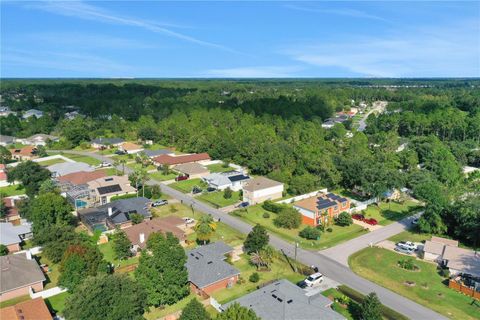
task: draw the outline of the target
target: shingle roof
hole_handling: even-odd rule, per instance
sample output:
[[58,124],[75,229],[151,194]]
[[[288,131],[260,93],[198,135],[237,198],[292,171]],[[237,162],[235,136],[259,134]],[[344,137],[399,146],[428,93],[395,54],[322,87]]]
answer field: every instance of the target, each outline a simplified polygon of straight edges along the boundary
[[173,154],[174,152],[170,150],[164,149],[161,149],[157,150],[144,150],[143,152],[149,157],[154,157],[167,154]]
[[265,177],[256,177],[247,182],[243,189],[252,192],[259,190],[270,188],[282,185],[284,185],[280,182],[279,182],[269,179]]
[[91,172],[95,170],[93,167],[83,162],[66,162],[62,163],[59,163],[48,166],[47,169],[53,173],[57,176],[61,176],[77,172],[85,171],[87,172]]
[[446,245],[443,255],[443,259],[447,261],[447,267],[453,269],[458,270],[463,273],[472,274],[470,275],[480,276],[480,254],[476,253],[472,250]]
[[19,235],[21,235],[31,233],[31,227],[27,225],[22,225],[14,226],[12,223],[8,222],[1,222],[0,225],[0,243],[7,246],[12,244],[16,244],[21,242],[22,241],[19,237]]
[[[173,217],[159,218],[155,218],[151,220],[147,220],[140,223],[124,229],[124,231],[132,244],[133,245],[137,245],[141,248],[144,248],[146,246],[146,242],[151,234],[157,232],[165,233],[170,232],[181,241],[185,239],[185,232],[176,226],[184,224],[184,222],[180,217],[171,216]],[[145,242],[141,243],[139,236],[143,233],[145,238]]]
[[224,255],[234,250],[223,242],[216,242],[187,251],[187,260],[186,265],[189,276],[189,281],[196,285],[198,288],[203,288],[222,280],[230,278],[236,275],[240,274],[239,270],[224,261],[226,257]]
[[34,299],[18,303],[12,306],[7,307],[0,309],[0,319],[11,320],[51,320],[52,317],[46,304],[43,299],[39,297]]
[[143,149],[143,147],[137,144],[129,142],[124,142],[121,146],[123,149],[128,151],[135,150]]
[[329,307],[332,302],[327,298],[319,294],[312,296],[306,296],[303,290],[287,280],[282,279],[241,297],[222,306],[223,310],[227,309],[230,305],[236,302],[243,306],[252,309],[261,319],[278,320],[295,320],[299,319],[304,320],[338,320],[346,318],[334,311]]
[[0,143],[9,144],[10,144],[14,143],[15,137],[12,136],[0,135]]
[[0,284],[0,293],[2,293],[43,281],[45,281],[45,277],[38,264],[35,259],[27,259],[26,255],[22,254],[12,254],[14,255],[0,256],[0,261],[1,271],[0,275],[1,279]]
[[441,243],[428,240],[425,242],[424,249],[423,247],[424,252],[434,254],[440,255],[443,253],[444,247],[445,245]]
[[208,153],[198,153],[200,154],[179,155],[180,156],[165,155],[161,155],[152,159],[159,164],[175,165],[178,164],[194,162],[206,160],[210,160],[211,159]]
[[75,185],[84,184],[90,181],[92,181],[106,176],[106,171],[104,170],[96,170],[91,172],[85,171],[81,171],[68,174],[62,176],[58,178],[58,181],[64,183],[68,182],[73,184]]
[[197,163],[186,163],[184,164],[180,164],[173,167],[173,170],[179,171],[179,172],[190,175],[201,174],[205,174],[209,172],[209,170],[203,166]]

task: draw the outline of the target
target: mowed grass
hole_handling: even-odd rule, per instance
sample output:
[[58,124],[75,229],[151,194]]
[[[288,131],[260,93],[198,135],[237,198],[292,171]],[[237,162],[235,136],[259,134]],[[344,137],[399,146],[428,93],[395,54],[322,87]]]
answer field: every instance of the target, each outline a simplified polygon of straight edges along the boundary
[[50,310],[56,314],[58,314],[62,315],[65,308],[66,299],[70,296],[70,292],[65,292],[45,299],[45,301]]
[[393,236],[387,239],[396,243],[400,241],[423,242],[422,243],[426,241],[426,240],[430,240],[432,235],[430,234],[417,232],[414,230],[407,230],[409,231],[404,231]]
[[38,161],[37,163],[44,167],[45,167],[60,163],[64,163],[65,161],[65,160],[57,158],[56,159],[52,159],[43,161]]
[[228,206],[233,205],[237,203],[243,199],[240,197],[240,193],[239,191],[233,192],[231,198],[226,199],[225,197],[224,199],[224,191],[218,191],[214,192],[204,193],[203,194],[197,197],[197,199],[211,205],[213,205],[217,208],[225,207]]
[[[415,264],[421,269],[418,271],[409,271],[398,267],[398,261],[406,258],[404,256],[383,248],[367,248],[352,255],[349,259],[349,264],[352,270],[361,276],[417,302],[446,316],[453,319],[478,319],[480,314],[479,307],[471,304],[472,298],[464,295],[451,289],[445,284],[446,280],[438,274],[436,265],[422,261],[416,259]],[[414,281],[416,285],[412,287],[403,284],[407,281]]]
[[0,308],[3,308],[15,305],[16,304],[24,301],[31,300],[30,296],[28,295],[23,295],[25,296],[20,296],[15,298],[0,302]]
[[164,308],[154,308],[152,307],[143,315],[146,320],[153,320],[160,319],[166,316],[177,312],[185,308],[185,307],[192,299],[196,298],[200,298],[191,292],[189,295],[176,303],[172,305],[163,307]]
[[299,237],[298,233],[307,226],[302,224],[298,229],[286,229],[276,227],[273,222],[277,214],[269,212],[270,216],[269,218],[264,218],[263,215],[266,211],[259,205],[248,207],[247,206],[246,211],[240,210],[235,211],[232,213],[247,222],[253,225],[259,224],[265,227],[269,231],[292,243],[297,241],[302,248],[315,250],[328,248],[357,237],[368,232],[368,231],[358,225],[354,224],[344,227],[334,225],[330,226],[333,232],[323,232],[321,235],[320,240],[309,240]]
[[190,193],[195,186],[202,187],[204,186],[204,182],[199,178],[195,178],[197,179],[190,179],[173,183],[169,185],[171,187],[175,189],[184,193]]
[[412,201],[405,201],[404,203],[392,202],[387,203],[382,201],[379,206],[375,205],[371,205],[367,207],[367,209],[363,211],[364,215],[368,218],[373,218],[377,220],[380,225],[387,225],[400,220],[417,212],[422,208],[416,203]]
[[38,258],[39,265],[44,264],[48,265],[50,271],[44,276],[48,279],[44,283],[44,289],[49,289],[57,286],[59,275],[60,277],[59,265],[53,263],[45,257],[41,255],[37,255],[37,260]]
[[139,257],[132,257],[127,259],[119,260],[115,258],[115,255],[112,244],[113,245],[112,241],[108,241],[110,242],[104,244],[98,245],[98,247],[101,252],[102,253],[105,260],[111,263],[116,267],[120,267],[137,264],[139,259]]
[[88,156],[74,154],[68,153],[63,153],[62,155],[77,162],[83,162],[88,164],[92,166],[96,166],[102,163],[101,162],[101,161],[95,158]]
[[176,178],[177,176],[178,175],[174,173],[170,173],[166,175],[162,172],[160,171],[156,171],[158,172],[151,173],[149,174],[150,178],[159,181],[163,181],[172,180]]
[[235,170],[235,169],[229,166],[226,166],[225,168],[224,164],[220,163],[218,164],[214,164],[208,165],[206,166],[208,170],[212,173],[216,173],[223,172],[231,171]]
[[153,164],[152,166],[151,164],[146,167],[143,167],[142,164],[136,163],[130,163],[125,166],[133,170],[135,170],[144,169],[148,171],[153,170],[157,169],[156,168]]
[[19,185],[11,185],[4,187],[0,187],[0,194],[3,194],[8,197],[9,196],[21,195],[25,194],[25,190],[22,185],[18,184]]

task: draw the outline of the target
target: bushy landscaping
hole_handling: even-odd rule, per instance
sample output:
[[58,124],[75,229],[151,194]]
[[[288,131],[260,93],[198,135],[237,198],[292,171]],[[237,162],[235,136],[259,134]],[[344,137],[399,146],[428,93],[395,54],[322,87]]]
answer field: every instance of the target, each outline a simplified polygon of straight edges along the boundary
[[363,277],[419,303],[440,313],[450,318],[461,319],[478,319],[478,307],[471,304],[472,300],[471,298],[448,288],[446,284],[446,279],[440,275],[435,264],[417,260],[413,263],[420,268],[416,271],[404,269],[399,266],[399,261],[404,260],[404,256],[386,249],[378,248],[367,248],[352,255],[349,259],[349,263],[352,270]]
[[100,251],[103,255],[105,261],[112,263],[115,267],[122,267],[130,265],[133,265],[138,263],[138,257],[132,257],[127,259],[121,260],[116,259],[114,249],[113,251],[112,241],[108,241],[110,242],[104,244],[98,245],[98,247]]
[[4,187],[0,187],[0,194],[2,194],[6,196],[12,196],[25,194],[25,190],[22,185],[17,184],[19,185],[11,185]]

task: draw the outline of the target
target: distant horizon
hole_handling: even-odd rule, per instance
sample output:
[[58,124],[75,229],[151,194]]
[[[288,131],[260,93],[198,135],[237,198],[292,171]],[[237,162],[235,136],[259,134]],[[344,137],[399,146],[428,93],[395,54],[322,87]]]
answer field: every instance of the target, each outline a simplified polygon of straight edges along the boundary
[[58,79],[63,80],[340,80],[344,79],[353,80],[480,80],[480,76],[466,77],[388,77],[313,77],[280,77],[276,78],[274,77],[270,78],[260,77],[222,77],[224,78],[216,77],[0,77],[0,80],[54,80]]

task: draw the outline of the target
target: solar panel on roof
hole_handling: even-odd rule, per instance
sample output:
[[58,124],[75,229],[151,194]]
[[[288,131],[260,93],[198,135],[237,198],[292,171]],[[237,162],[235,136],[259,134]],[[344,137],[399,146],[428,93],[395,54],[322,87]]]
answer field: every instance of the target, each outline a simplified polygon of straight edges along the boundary
[[106,187],[100,187],[97,189],[100,195],[106,194],[108,193],[119,192],[123,189],[119,186],[121,185],[116,184],[118,185],[104,186]]

